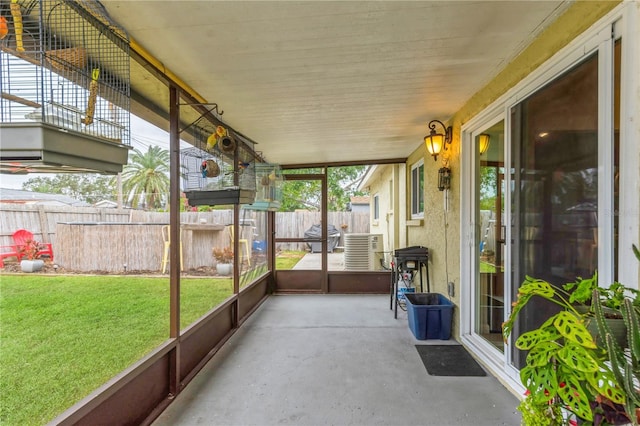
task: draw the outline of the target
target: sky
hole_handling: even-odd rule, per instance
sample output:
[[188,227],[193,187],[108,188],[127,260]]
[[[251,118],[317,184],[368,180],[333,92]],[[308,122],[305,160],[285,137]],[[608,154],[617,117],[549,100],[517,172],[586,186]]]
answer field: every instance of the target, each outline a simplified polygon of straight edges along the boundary
[[[136,148],[144,152],[151,145],[156,145],[168,150],[169,148],[169,134],[155,126],[131,114],[131,144],[133,148]],[[22,189],[22,184],[31,178],[40,177],[54,176],[53,174],[35,173],[31,173],[26,175],[14,175],[0,174],[0,187],[14,189]]]

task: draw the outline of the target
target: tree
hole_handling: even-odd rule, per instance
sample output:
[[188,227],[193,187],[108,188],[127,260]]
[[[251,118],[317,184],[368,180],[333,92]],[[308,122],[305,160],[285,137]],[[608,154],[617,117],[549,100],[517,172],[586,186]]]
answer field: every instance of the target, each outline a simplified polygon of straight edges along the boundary
[[40,177],[30,178],[22,184],[22,189],[36,192],[65,195],[92,204],[105,199],[115,199],[117,189],[111,176],[106,176],[86,173],[80,174],[57,174],[53,177]]
[[493,166],[482,166],[480,169],[480,210],[489,210],[494,211],[496,207],[495,205],[497,194],[498,168]]
[[170,184],[169,173],[169,151],[156,146],[149,146],[146,154],[135,148],[131,153],[128,164],[124,166],[122,176],[123,194],[132,207],[136,208],[142,203],[143,208],[152,209],[160,208],[167,203]]
[[[344,167],[333,167],[328,169],[327,181],[328,197],[328,211],[346,211],[351,196],[360,195],[365,195],[365,193],[356,189],[366,171],[366,166],[346,166]],[[283,189],[283,199],[281,205],[281,211],[292,211],[296,209],[320,210],[321,202],[320,181],[316,180],[291,180],[285,182]],[[289,174],[300,174],[311,173],[314,171],[306,170],[294,170],[286,172]]]

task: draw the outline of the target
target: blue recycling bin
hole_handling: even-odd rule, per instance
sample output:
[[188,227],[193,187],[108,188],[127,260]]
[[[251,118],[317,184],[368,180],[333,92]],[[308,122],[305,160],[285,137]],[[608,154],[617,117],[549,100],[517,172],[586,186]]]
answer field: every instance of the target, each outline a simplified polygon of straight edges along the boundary
[[254,240],[252,244],[252,247],[253,251],[262,252],[266,252],[266,241],[264,240]]
[[409,327],[417,340],[435,339],[446,340],[450,339],[451,334],[453,303],[441,294],[435,293],[405,293],[406,306],[407,310]]

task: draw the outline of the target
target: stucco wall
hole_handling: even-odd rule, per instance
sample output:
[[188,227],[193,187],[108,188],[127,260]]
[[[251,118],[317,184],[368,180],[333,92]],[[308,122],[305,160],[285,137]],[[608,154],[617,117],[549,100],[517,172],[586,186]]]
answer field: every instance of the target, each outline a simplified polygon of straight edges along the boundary
[[[420,226],[411,226],[407,227],[408,237],[408,245],[422,245],[428,247],[432,254],[431,266],[432,280],[431,291],[447,294],[447,282],[454,282],[456,291],[452,300],[459,307],[460,269],[460,180],[460,141],[461,125],[480,112],[583,32],[620,3],[619,1],[596,2],[592,1],[577,1],[544,31],[519,55],[500,72],[496,77],[469,99],[461,109],[457,111],[449,123],[453,126],[453,141],[448,151],[435,162],[427,153],[423,144],[419,144],[407,160],[406,180],[410,180],[410,165],[424,157],[425,171],[425,217]],[[452,171],[452,186],[449,192],[449,208],[446,214],[446,227],[443,194],[437,188],[438,170],[447,160]],[[459,336],[459,309],[454,311],[454,335]],[[406,204],[410,201],[407,194]]]
[[[389,181],[393,179],[393,165],[381,166],[380,171],[375,180],[371,182],[370,189],[370,204],[371,208],[370,213],[371,220],[370,233],[375,234],[382,234],[384,242],[384,251],[388,252],[394,249],[393,244],[393,211],[391,201],[391,195],[389,189]],[[376,194],[379,198],[379,218],[374,221],[374,204],[373,199]],[[388,262],[391,256],[385,256]]]
[[[411,165],[424,157],[425,175],[425,208],[424,217],[419,225],[407,227],[408,237],[408,246],[419,245],[429,248],[430,252],[430,291],[447,295],[447,282],[453,282],[456,290],[452,301],[459,307],[460,259],[459,247],[460,237],[460,188],[458,179],[460,167],[460,158],[455,141],[445,154],[438,157],[438,161],[434,161],[422,144],[408,159],[406,178],[410,183]],[[445,213],[445,197],[446,191],[438,191],[438,170],[448,160],[452,173],[451,188],[448,192],[448,209]],[[455,308],[453,334],[457,335],[459,312]],[[409,208],[410,198],[407,194],[407,208]]]

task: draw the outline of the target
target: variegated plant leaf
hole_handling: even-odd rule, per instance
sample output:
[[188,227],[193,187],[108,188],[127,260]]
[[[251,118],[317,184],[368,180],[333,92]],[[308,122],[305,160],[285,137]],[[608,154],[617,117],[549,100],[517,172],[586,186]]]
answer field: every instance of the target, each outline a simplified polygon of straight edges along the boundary
[[617,383],[615,377],[612,372],[601,367],[597,371],[587,372],[585,374],[585,379],[599,394],[603,395],[613,402],[621,404],[625,404],[625,394],[624,392]]
[[550,363],[552,357],[556,356],[556,354],[562,347],[558,344],[554,342],[541,342],[534,346],[529,352],[526,359],[527,366],[534,367],[539,366],[543,366]]
[[523,334],[516,340],[515,345],[518,349],[525,350],[529,350],[538,344],[542,342],[547,342],[554,341],[561,337],[559,332],[556,327],[548,327],[544,328],[541,328],[530,331]]
[[567,409],[573,412],[580,418],[587,421],[593,421],[593,414],[589,402],[589,398],[579,381],[575,376],[568,374],[559,385],[557,392],[558,395],[566,405]]
[[529,391],[534,402],[540,404],[550,401],[557,393],[557,388],[558,390],[555,367],[550,363],[545,366],[539,367],[523,367],[520,372],[520,377],[523,384]]
[[592,336],[581,320],[571,313],[567,311],[562,311],[555,315],[554,324],[557,329],[562,336],[582,346],[595,349],[597,346]]
[[564,346],[557,353],[558,358],[568,367],[571,369],[586,372],[591,372],[599,370],[599,364],[593,357],[589,350],[582,346],[574,342],[567,340]]
[[552,298],[555,294],[555,289],[547,282],[543,280],[537,279],[527,276],[524,283],[518,290],[519,295],[529,294],[538,295],[545,298]]

